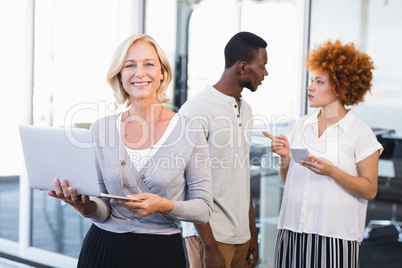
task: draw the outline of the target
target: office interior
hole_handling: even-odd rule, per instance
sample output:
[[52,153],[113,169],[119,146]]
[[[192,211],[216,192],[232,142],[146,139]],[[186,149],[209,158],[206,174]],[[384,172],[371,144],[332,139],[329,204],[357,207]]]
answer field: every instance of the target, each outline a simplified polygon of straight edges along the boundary
[[[255,122],[250,160],[252,192],[259,234],[260,267],[273,267],[273,255],[277,221],[283,189],[278,173],[278,158],[269,148],[270,142],[261,135],[262,129],[277,134],[288,134],[299,117],[311,111],[306,100],[308,73],[303,64],[308,49],[328,39],[354,43],[372,57],[375,66],[372,90],[365,98],[364,102],[353,108],[359,117],[371,127],[385,148],[379,164],[379,185],[377,197],[368,204],[367,226],[362,247],[367,243],[373,244],[375,254],[361,255],[361,267],[375,267],[377,258],[386,267],[400,267],[402,259],[397,257],[402,251],[402,232],[398,221],[402,221],[402,75],[402,15],[402,1],[396,0],[101,0],[1,0],[0,5],[0,86],[0,257],[47,267],[75,267],[83,238],[91,223],[66,204],[47,196],[44,191],[30,189],[25,171],[18,129],[19,125],[88,127],[97,118],[117,112],[125,108],[116,105],[112,92],[105,79],[107,69],[115,49],[122,40],[134,33],[147,33],[154,37],[165,51],[174,70],[174,78],[168,90],[170,100],[166,107],[177,111],[184,102],[207,84],[212,85],[218,80],[224,67],[223,49],[230,37],[238,31],[250,31],[263,37],[268,43],[268,76],[256,92],[243,91],[243,96],[253,107]],[[381,255],[381,241],[392,241],[394,250],[386,256]]]

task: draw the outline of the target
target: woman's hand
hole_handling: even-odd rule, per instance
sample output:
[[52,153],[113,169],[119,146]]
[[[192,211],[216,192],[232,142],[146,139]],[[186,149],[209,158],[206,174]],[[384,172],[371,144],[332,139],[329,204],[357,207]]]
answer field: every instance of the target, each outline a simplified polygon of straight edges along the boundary
[[274,136],[267,132],[263,131],[262,133],[267,137],[272,140],[271,147],[273,152],[274,152],[282,157],[289,157],[290,153],[290,146],[288,141],[286,137],[283,135],[277,136],[279,137]]
[[146,193],[131,195],[127,197],[144,200],[140,202],[136,201],[119,200],[115,199],[114,202],[124,207],[131,212],[136,214],[142,218],[148,215],[155,213],[159,213],[166,214],[170,212],[174,207],[173,201],[163,198],[155,194]]
[[330,161],[324,158],[319,158],[309,154],[308,156],[310,159],[310,161],[301,160],[300,163],[303,166],[309,169],[315,173],[320,175],[329,176],[331,177],[331,174],[335,167]]
[[317,174],[329,176],[333,179],[346,190],[355,196],[369,200],[371,200],[375,198],[377,190],[378,174],[378,164],[380,152],[379,150],[357,164],[357,167],[359,176],[353,176],[345,172],[331,163],[331,162],[324,158],[318,158],[309,154],[310,161],[302,161],[299,163]]
[[96,208],[96,204],[88,198],[90,197],[86,195],[77,195],[76,191],[71,187],[69,187],[67,181],[63,179],[57,179],[55,178],[53,183],[54,185],[54,191],[51,190],[47,191],[47,195],[57,198],[61,200],[70,205],[80,213],[80,214],[85,215],[95,212]]
[[284,185],[286,183],[286,179],[290,161],[290,147],[289,143],[287,139],[284,135],[281,135],[277,137],[272,135],[267,132],[263,131],[262,133],[267,137],[271,139],[272,140],[271,147],[272,151],[277,154],[280,155],[280,161],[279,174]]

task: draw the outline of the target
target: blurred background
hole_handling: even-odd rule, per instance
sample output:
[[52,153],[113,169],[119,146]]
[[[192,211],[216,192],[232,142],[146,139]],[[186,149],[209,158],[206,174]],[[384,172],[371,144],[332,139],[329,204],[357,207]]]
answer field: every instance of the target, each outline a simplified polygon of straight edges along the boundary
[[[223,49],[230,37],[239,31],[249,31],[259,35],[267,41],[269,75],[255,94],[245,90],[243,96],[252,106],[256,118],[251,159],[251,178],[254,204],[259,232],[260,258],[259,267],[272,267],[276,227],[283,187],[277,172],[278,157],[271,153],[268,140],[262,137],[261,130],[268,130],[277,135],[290,133],[295,120],[310,111],[306,101],[308,74],[304,66],[304,59],[308,49],[329,39],[339,39],[344,42],[353,42],[372,57],[375,67],[372,91],[355,109],[359,117],[370,126],[387,149],[380,160],[379,183],[379,194],[375,200],[369,203],[366,238],[362,245],[362,268],[379,259],[387,267],[400,267],[401,260],[396,257],[400,252],[396,222],[402,219],[400,206],[402,191],[398,179],[402,178],[396,160],[400,148],[402,132],[402,31],[402,1],[396,0],[38,0],[0,0],[0,256],[31,264],[37,267],[75,267],[82,241],[91,222],[81,217],[72,209],[59,201],[46,196],[45,192],[30,189],[26,178],[18,129],[19,124],[87,127],[99,117],[115,113],[124,108],[117,105],[105,78],[114,51],[118,44],[131,34],[144,33],[152,35],[165,51],[174,70],[174,80],[167,91],[171,101],[166,106],[175,111],[189,98],[208,84],[212,85],[220,78],[224,65]],[[370,220],[387,220],[383,231],[376,231]],[[382,243],[387,247],[389,254],[382,253]],[[377,241],[392,241],[387,244]]]

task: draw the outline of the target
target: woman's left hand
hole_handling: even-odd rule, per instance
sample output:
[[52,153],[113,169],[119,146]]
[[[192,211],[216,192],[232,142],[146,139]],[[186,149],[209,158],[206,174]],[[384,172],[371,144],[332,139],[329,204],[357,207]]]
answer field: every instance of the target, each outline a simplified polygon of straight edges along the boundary
[[70,187],[65,179],[59,179],[55,178],[53,181],[54,186],[54,190],[48,190],[47,195],[57,198],[70,205],[75,209],[81,214],[84,215],[93,213],[96,209],[96,204],[90,200],[89,196],[85,195],[77,195],[76,190]]
[[308,156],[310,159],[310,161],[301,160],[300,163],[303,166],[309,169],[317,174],[322,175],[330,176],[331,171],[336,167],[328,160],[324,158],[319,158],[309,154]]
[[174,207],[173,201],[163,198],[155,194],[145,193],[140,194],[130,195],[126,196],[128,197],[144,200],[140,202],[136,201],[118,200],[116,199],[113,201],[124,207],[131,212],[136,214],[142,218],[148,215],[155,213],[159,213],[166,214],[170,212]]

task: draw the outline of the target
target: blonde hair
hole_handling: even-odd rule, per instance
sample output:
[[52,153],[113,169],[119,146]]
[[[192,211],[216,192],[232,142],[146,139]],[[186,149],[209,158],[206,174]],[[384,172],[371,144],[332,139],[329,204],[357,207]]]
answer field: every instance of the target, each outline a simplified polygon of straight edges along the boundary
[[124,90],[123,86],[120,80],[120,73],[123,68],[127,53],[132,44],[136,42],[142,41],[148,43],[154,47],[158,56],[161,66],[161,70],[163,75],[163,79],[157,91],[158,100],[162,103],[170,101],[166,95],[166,90],[172,79],[172,71],[166,55],[162,49],[154,39],[150,35],[144,34],[140,34],[131,36],[124,40],[117,48],[112,59],[109,69],[107,73],[107,80],[110,86],[112,87],[114,95],[118,103],[122,104],[126,103],[127,108],[131,104],[128,93]]

